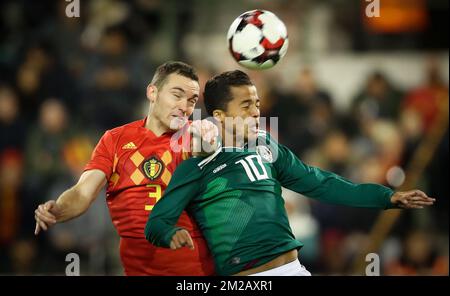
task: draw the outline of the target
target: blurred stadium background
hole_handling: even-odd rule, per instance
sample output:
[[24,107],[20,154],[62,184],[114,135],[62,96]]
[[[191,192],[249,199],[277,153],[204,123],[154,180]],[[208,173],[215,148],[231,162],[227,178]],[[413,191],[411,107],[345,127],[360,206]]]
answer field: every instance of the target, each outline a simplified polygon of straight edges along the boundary
[[226,38],[227,27],[242,12],[257,8],[271,10],[284,21],[288,29],[290,47],[286,56],[275,68],[264,72],[246,71],[255,82],[262,100],[262,115],[279,117],[278,138],[306,162],[333,171],[358,182],[378,182],[395,188],[418,187],[438,200],[433,208],[417,211],[404,211],[399,215],[379,218],[379,211],[332,206],[315,202],[288,192],[284,194],[294,234],[306,244],[300,253],[301,261],[313,274],[336,275],[363,274],[356,268],[370,246],[380,255],[382,275],[448,275],[449,232],[448,115],[449,47],[448,36],[449,2],[444,0],[380,0],[380,18],[366,18],[364,9],[368,2],[356,0],[255,1],[182,0],[80,1],[80,18],[68,18],[65,13],[68,2],[61,0],[49,1],[6,0],[0,3],[0,275],[64,274],[66,253],[80,253],[82,275],[122,275],[118,254],[118,237],[112,226],[102,193],[85,215],[71,222],[59,225],[43,235],[34,238],[34,209],[37,204],[56,197],[77,180],[96,142],[105,130],[143,117],[147,110],[145,89],[157,65],[167,60],[180,60],[193,64],[198,70],[202,84],[213,74],[239,67],[228,53]]

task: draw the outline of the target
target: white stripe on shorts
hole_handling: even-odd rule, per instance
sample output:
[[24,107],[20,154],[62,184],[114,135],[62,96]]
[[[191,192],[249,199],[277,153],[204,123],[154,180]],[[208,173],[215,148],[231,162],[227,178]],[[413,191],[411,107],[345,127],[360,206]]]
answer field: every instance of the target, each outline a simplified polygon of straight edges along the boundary
[[299,260],[295,260],[291,262],[275,268],[249,275],[252,276],[311,276],[311,273],[301,264],[300,264]]

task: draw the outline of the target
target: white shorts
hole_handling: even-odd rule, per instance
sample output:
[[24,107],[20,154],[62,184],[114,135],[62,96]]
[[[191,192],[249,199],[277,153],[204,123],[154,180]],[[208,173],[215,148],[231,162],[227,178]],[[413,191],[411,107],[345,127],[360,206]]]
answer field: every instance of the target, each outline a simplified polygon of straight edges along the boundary
[[299,260],[295,260],[291,262],[278,267],[261,272],[256,273],[249,275],[252,276],[311,276],[311,273],[301,264],[300,264]]

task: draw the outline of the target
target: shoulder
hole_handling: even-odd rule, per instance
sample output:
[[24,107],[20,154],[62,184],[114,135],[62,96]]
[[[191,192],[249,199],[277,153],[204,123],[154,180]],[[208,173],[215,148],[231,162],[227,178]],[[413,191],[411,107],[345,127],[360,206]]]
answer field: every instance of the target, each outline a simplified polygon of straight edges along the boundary
[[256,146],[256,153],[261,156],[263,160],[267,162],[272,163],[276,161],[278,155],[279,147],[278,142],[274,139],[270,133],[264,130],[259,130],[258,135]]

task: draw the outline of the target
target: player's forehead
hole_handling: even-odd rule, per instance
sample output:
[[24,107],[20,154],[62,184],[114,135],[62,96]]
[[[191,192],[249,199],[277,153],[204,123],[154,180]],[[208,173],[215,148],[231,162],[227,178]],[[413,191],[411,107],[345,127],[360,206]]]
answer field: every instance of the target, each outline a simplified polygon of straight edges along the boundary
[[198,82],[182,75],[176,74],[177,73],[173,73],[168,76],[167,76],[164,86],[163,84],[163,88],[164,90],[175,91],[183,91],[187,93],[194,94],[199,94],[200,87]]
[[232,96],[232,101],[239,104],[241,102],[248,100],[259,100],[256,87],[253,85],[243,85],[241,86],[231,86],[230,88],[230,92]]

